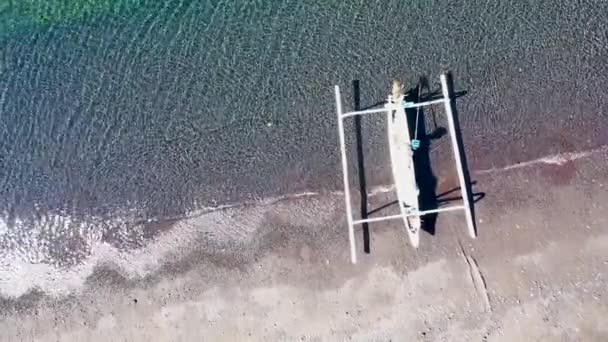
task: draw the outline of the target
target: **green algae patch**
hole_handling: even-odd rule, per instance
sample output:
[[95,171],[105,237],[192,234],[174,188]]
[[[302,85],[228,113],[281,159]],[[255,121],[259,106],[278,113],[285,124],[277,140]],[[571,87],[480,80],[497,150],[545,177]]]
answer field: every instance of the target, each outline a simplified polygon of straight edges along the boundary
[[123,16],[134,10],[145,6],[148,0],[122,0],[118,1],[106,0],[72,0],[68,1],[62,0],[0,0],[0,36],[6,36],[24,29],[73,22],[93,16],[104,15],[110,15]]
[[13,1],[9,9],[14,15],[25,18],[39,24],[54,23],[66,20],[77,19],[90,15],[99,13],[118,14],[122,11],[129,8],[136,7],[141,4],[141,0],[125,0],[121,1],[99,0],[74,0],[70,1],[60,0],[20,0],[18,1]]

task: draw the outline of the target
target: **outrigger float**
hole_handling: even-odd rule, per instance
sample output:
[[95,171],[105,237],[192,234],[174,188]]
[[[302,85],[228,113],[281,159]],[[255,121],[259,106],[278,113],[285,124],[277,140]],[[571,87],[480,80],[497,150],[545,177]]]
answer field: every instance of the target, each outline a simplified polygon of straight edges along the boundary
[[[345,197],[351,261],[354,265],[357,261],[356,246],[354,232],[354,225],[397,219],[402,219],[405,225],[410,244],[417,249],[419,242],[419,233],[421,225],[421,216],[433,213],[461,210],[465,212],[468,231],[471,238],[475,238],[476,234],[469,194],[465,178],[455,127],[450,92],[448,88],[447,75],[443,74],[440,78],[442,91],[442,98],[417,103],[406,101],[403,93],[398,85],[394,84],[392,94],[390,94],[384,107],[343,113],[341,95],[339,86],[335,85],[336,108],[337,112]],[[394,184],[401,214],[355,220],[353,217],[349,186],[348,164],[345,141],[344,120],[351,117],[372,114],[386,114],[388,124],[388,140]],[[407,108],[419,108],[443,103],[447,117],[452,148],[460,185],[462,204],[421,211],[419,207],[419,189],[415,177],[413,153],[420,143],[417,139],[411,140],[406,112]]]

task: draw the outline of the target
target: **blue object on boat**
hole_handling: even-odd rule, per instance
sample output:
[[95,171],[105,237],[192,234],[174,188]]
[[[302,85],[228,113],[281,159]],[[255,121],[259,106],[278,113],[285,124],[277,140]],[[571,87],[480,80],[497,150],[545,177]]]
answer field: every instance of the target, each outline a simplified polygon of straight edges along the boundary
[[413,149],[416,149],[420,147],[420,140],[415,139],[411,141],[411,145]]

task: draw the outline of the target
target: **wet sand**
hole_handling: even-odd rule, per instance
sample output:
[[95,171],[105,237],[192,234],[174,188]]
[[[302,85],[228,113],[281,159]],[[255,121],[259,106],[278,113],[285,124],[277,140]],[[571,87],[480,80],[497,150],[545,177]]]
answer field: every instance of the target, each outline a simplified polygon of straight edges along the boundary
[[[203,338],[219,341],[250,340],[320,341],[325,340],[399,340],[426,341],[481,340],[490,341],[537,340],[602,341],[608,337],[605,327],[608,308],[605,292],[608,257],[604,249],[608,241],[605,188],[608,180],[605,164],[608,152],[603,150],[559,162],[554,158],[512,168],[478,172],[476,189],[487,194],[476,206],[479,237],[472,241],[467,235],[463,216],[452,214],[440,215],[435,236],[423,233],[419,250],[409,247],[404,229],[398,222],[372,225],[371,254],[363,254],[361,230],[357,231],[360,261],[356,266],[350,265],[341,194],[313,195],[271,203],[222,210],[181,221],[144,248],[129,252],[98,248],[89,265],[60,273],[29,266],[26,273],[44,288],[2,302],[1,340],[120,341],[188,341]],[[373,209],[394,201],[392,192],[379,192],[369,198]],[[14,278],[1,286],[18,284]],[[15,296],[23,288],[12,287]],[[398,209],[390,205],[384,212]]]

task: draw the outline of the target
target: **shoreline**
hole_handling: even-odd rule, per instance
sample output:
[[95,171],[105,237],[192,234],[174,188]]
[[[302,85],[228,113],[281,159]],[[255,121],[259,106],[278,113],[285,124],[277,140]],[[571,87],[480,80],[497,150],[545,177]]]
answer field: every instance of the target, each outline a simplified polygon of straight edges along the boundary
[[[202,334],[218,340],[284,338],[295,341],[301,337],[366,340],[389,336],[443,341],[457,335],[468,341],[486,336],[495,341],[508,341],[555,332],[563,336],[587,338],[604,336],[600,328],[605,323],[607,303],[601,292],[608,279],[598,276],[606,263],[604,246],[608,241],[606,209],[607,193],[597,184],[608,181],[604,166],[608,150],[571,161],[577,171],[567,184],[552,187],[531,183],[546,168],[564,168],[558,164],[533,164],[500,172],[501,178],[489,173],[479,176],[477,186],[488,194],[477,206],[480,235],[474,241],[467,237],[464,218],[452,214],[439,215],[437,235],[422,234],[419,250],[411,249],[399,222],[372,226],[372,254],[362,253],[360,230],[357,234],[362,259],[355,267],[349,263],[347,235],[343,217],[343,199],[341,195],[301,197],[268,205],[226,209],[206,214],[165,233],[140,253],[114,255],[115,261],[93,268],[80,289],[69,294],[33,292],[16,299],[3,299],[1,340],[29,336],[44,339],[54,336],[64,341],[88,339],[92,341],[129,336],[133,339],[158,339],[168,335],[184,339]],[[375,207],[391,201],[390,193],[381,192],[370,198],[370,205]],[[480,291],[476,277],[484,278],[485,296]],[[315,329],[305,332],[294,325],[295,321]],[[154,331],[155,336],[146,336],[145,331]],[[56,324],[42,324],[56,318]],[[471,259],[477,267],[471,271]],[[465,322],[476,322],[474,328]]]
[[[98,267],[109,266],[130,281],[146,278],[163,269],[165,263],[179,255],[180,251],[203,248],[192,245],[193,241],[202,241],[210,250],[225,249],[233,249],[232,255],[243,248],[249,249],[248,244],[254,243],[256,231],[267,231],[263,227],[269,216],[278,215],[295,227],[303,224],[310,229],[316,225],[313,212],[305,213],[315,207],[324,207],[319,203],[326,203],[325,214],[339,220],[344,217],[343,194],[340,190],[326,193],[309,192],[223,206],[194,212],[187,216],[170,218],[144,224],[160,225],[152,235],[142,239],[141,244],[131,248],[122,248],[103,240],[101,235],[90,236],[86,243],[90,245],[89,253],[73,264],[59,267],[46,263],[31,263],[15,254],[11,256],[4,255],[0,264],[0,296],[16,299],[39,287],[38,291],[57,297],[78,293]],[[499,169],[473,171],[472,175],[482,179],[493,176],[497,173],[531,172],[546,167],[562,168],[567,164],[596,159],[608,151],[606,147],[598,149],[574,154],[553,155]],[[393,197],[391,186],[378,186],[368,190],[368,198],[371,203]],[[351,189],[356,202],[358,197],[356,189]],[[305,215],[298,220],[298,212]],[[247,258],[249,252],[242,257]]]

